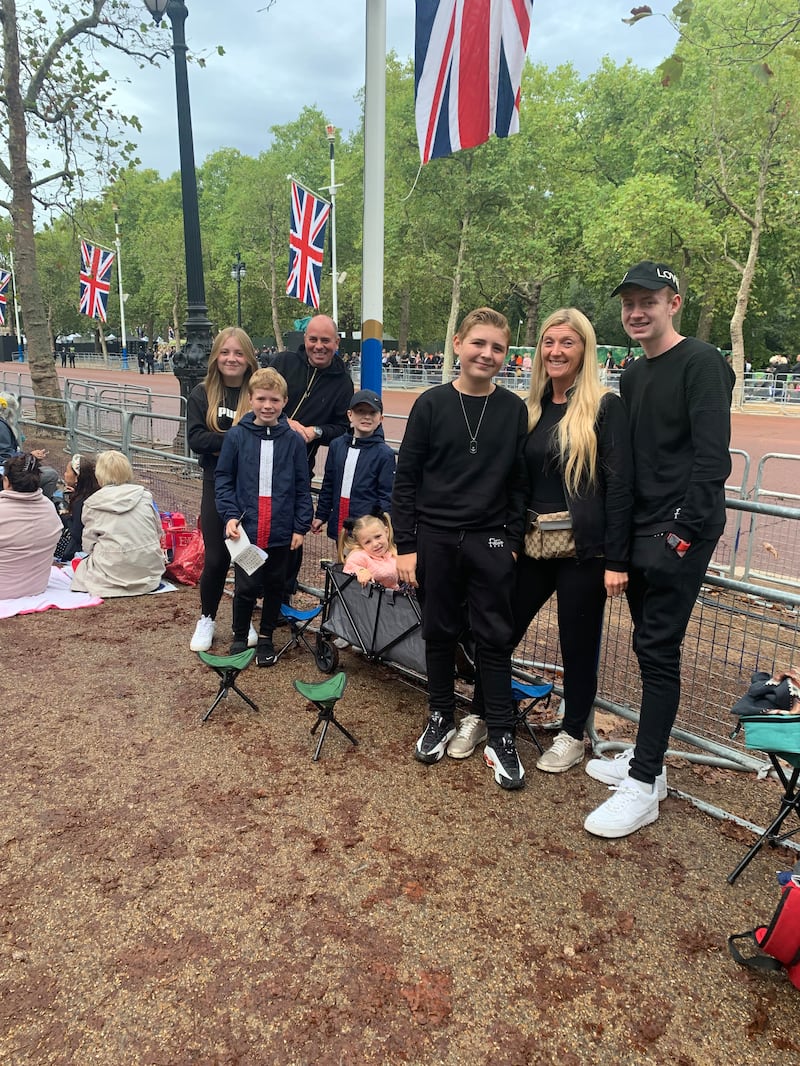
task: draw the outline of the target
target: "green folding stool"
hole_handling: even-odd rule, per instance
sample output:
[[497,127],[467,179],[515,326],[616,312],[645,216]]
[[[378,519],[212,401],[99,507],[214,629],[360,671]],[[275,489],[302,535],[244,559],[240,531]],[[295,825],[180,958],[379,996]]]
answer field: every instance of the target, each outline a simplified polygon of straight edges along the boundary
[[252,661],[256,653],[256,649],[250,648],[236,655],[216,655],[203,651],[197,653],[202,662],[215,671],[220,678],[220,685],[215,699],[202,719],[205,723],[222,699],[227,698],[230,691],[234,691],[254,710],[258,713],[259,708],[248,696],[243,693],[236,683],[238,676]]
[[317,708],[318,716],[310,731],[313,736],[322,723],[322,728],[312,762],[319,759],[329,725],[335,726],[355,746],[359,742],[341,723],[335,716],[335,705],[342,696],[346,685],[347,678],[345,672],[340,672],[320,683],[305,683],[297,680],[293,682],[295,689],[307,700]]

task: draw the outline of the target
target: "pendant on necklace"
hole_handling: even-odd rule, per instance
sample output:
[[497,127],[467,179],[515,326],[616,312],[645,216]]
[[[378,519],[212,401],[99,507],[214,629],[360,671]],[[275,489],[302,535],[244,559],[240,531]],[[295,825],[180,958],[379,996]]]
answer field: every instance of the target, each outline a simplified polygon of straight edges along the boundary
[[477,446],[477,441],[473,439],[470,441],[469,450],[470,454],[476,454],[478,449]]

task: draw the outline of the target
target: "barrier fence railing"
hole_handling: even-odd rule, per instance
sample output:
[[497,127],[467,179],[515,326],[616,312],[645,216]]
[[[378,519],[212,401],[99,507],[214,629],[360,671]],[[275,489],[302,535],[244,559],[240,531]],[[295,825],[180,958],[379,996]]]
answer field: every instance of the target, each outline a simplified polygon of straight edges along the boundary
[[[693,613],[683,646],[683,694],[673,740],[697,750],[691,758],[717,760],[723,765],[762,766],[729,736],[734,724],[729,709],[749,684],[750,673],[756,668],[771,671],[800,662],[800,523],[800,508],[767,501],[767,497],[797,502],[797,495],[770,491],[767,472],[774,460],[797,461],[797,456],[770,455],[761,460],[752,499],[748,484],[750,461],[745,452],[734,454],[737,485],[729,487],[728,523]],[[182,511],[193,523],[200,508],[201,484],[199,467],[185,446],[185,418],[85,401],[60,400],[65,412],[66,427],[45,426],[36,421],[32,397],[23,396],[24,430],[30,438],[41,430],[62,441],[64,454],[113,447],[127,453],[139,478],[150,487],[161,510]],[[641,694],[638,667],[631,649],[631,623],[624,600],[610,602],[600,657],[599,706],[635,722]],[[560,658],[555,603],[552,599],[536,617],[514,657],[520,669],[551,675],[560,689]],[[323,534],[307,536],[301,582],[305,588],[321,591],[320,559],[335,554],[332,543]]]

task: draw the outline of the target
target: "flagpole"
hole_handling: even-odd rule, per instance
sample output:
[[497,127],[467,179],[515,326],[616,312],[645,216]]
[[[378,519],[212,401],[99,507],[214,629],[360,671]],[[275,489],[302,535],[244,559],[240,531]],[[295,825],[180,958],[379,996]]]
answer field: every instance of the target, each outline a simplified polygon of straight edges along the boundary
[[121,260],[121,249],[120,230],[118,220],[118,209],[115,204],[113,208],[115,229],[115,243],[117,258],[117,267],[121,328],[121,370],[128,370],[128,359],[125,314]]
[[330,211],[331,229],[331,257],[332,279],[332,311],[334,321],[338,324],[338,286],[336,236],[336,220],[335,197],[336,192],[334,155],[335,133],[335,127],[330,124],[326,126],[326,133],[330,148],[330,189],[331,207]]
[[382,385],[384,204],[385,159],[386,39],[386,0],[366,0],[365,116],[364,123],[364,200],[363,223],[361,360],[361,387],[370,389],[380,394]]
[[21,332],[19,314],[19,307],[17,297],[13,247],[9,245],[10,265],[10,269],[12,281],[12,293],[14,305],[17,344],[18,348],[18,362],[24,362],[24,351]]

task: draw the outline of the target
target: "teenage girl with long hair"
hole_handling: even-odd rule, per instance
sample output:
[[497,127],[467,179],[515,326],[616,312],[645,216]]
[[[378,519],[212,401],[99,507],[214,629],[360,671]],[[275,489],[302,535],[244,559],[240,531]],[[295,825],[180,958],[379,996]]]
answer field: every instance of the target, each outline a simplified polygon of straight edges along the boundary
[[[230,565],[230,557],[224,542],[224,529],[216,508],[214,479],[218,457],[226,431],[250,410],[247,382],[258,366],[253,344],[247,333],[240,328],[231,326],[224,329],[215,338],[209,358],[205,379],[190,394],[187,407],[187,434],[189,446],[198,456],[203,475],[200,519],[205,551],[204,566],[200,581],[201,616],[197,623],[190,644],[192,651],[208,651],[214,639],[216,614],[223,594],[226,576]],[[253,630],[248,639],[257,637]]]

